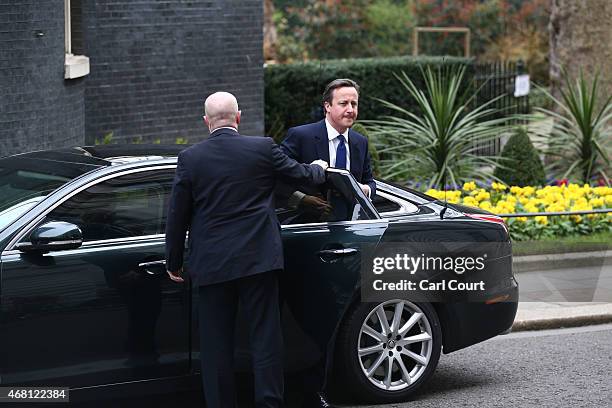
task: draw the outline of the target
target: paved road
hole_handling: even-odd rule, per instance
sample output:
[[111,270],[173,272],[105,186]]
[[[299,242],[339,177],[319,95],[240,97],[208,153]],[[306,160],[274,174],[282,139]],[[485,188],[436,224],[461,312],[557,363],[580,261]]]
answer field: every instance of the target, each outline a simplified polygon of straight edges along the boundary
[[516,333],[499,337],[457,352],[442,356],[437,371],[415,400],[399,404],[375,406],[380,408],[439,407],[555,407],[610,407],[612,403],[612,324],[578,328]]
[[[515,333],[499,337],[457,352],[442,356],[437,371],[419,395],[410,401],[399,404],[368,406],[355,405],[348,401],[336,401],[344,408],[359,408],[370,407],[385,408],[504,407],[554,408],[573,407],[610,407],[612,403],[612,324],[577,328]],[[197,394],[178,395],[158,397],[154,399],[104,402],[100,407],[110,407],[135,408],[140,406],[155,407],[202,407],[201,395]],[[248,407],[249,395],[244,395],[240,407]]]

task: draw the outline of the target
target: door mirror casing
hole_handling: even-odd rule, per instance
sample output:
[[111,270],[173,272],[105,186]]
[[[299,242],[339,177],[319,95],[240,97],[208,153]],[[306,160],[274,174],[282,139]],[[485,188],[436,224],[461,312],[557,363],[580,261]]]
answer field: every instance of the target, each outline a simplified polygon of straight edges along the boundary
[[30,235],[30,242],[21,242],[16,245],[16,249],[25,252],[44,252],[66,250],[79,248],[83,242],[83,237],[82,232],[78,226],[67,222],[59,221],[50,221],[34,229]]

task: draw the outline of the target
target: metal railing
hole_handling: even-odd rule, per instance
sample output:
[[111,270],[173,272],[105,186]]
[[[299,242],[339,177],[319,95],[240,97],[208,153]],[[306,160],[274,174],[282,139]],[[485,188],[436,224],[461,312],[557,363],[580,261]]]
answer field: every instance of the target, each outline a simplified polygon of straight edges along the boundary
[[[473,101],[474,106],[480,106],[494,99],[497,99],[488,107],[496,109],[496,114],[489,116],[489,119],[507,117],[518,117],[515,115],[528,113],[530,109],[529,100],[529,96],[514,97],[515,81],[517,76],[526,73],[526,65],[521,61],[495,61],[495,62],[476,63],[474,80],[477,91],[476,97]],[[490,155],[499,155],[501,151],[501,139],[499,137],[492,140],[477,144],[476,154],[489,156]]]
[[604,209],[577,211],[553,212],[524,213],[498,214],[495,215],[505,218],[525,217],[548,216],[563,216],[580,215],[599,214],[603,214],[612,212],[612,208],[604,208]]

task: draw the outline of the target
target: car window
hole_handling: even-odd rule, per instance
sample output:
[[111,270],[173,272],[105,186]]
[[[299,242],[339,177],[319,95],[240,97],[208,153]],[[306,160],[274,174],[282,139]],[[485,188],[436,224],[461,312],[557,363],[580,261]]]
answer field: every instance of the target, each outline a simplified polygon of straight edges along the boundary
[[398,211],[402,208],[399,204],[384,197],[380,194],[376,194],[372,201],[375,207],[379,214],[384,215],[382,214],[389,212]]
[[75,178],[96,167],[72,163],[60,165],[55,161],[17,156],[13,156],[0,159],[0,230],[9,225],[50,193]]
[[373,200],[373,204],[376,209],[382,218],[391,217],[400,215],[402,216],[412,214],[419,214],[419,209],[418,205],[414,203],[406,197],[401,198],[379,188],[376,195]]
[[164,233],[168,198],[171,190],[174,173],[173,169],[165,170],[142,171],[113,178],[99,183],[75,195],[63,203],[46,216],[45,222],[52,220],[70,222],[80,227],[83,233],[84,241],[90,241],[160,234]]
[[[290,197],[295,189],[285,185],[280,189],[282,193],[276,195],[276,212],[280,223],[284,225],[310,223],[366,220],[376,218],[369,204],[365,202],[366,199],[355,192],[356,184],[348,174],[337,172],[327,172],[327,183],[316,187],[298,186],[297,190],[309,196],[301,201],[297,207],[292,205]],[[314,197],[317,201],[325,206],[313,206],[308,203],[314,199],[310,197]],[[284,194],[288,189],[290,194]]]

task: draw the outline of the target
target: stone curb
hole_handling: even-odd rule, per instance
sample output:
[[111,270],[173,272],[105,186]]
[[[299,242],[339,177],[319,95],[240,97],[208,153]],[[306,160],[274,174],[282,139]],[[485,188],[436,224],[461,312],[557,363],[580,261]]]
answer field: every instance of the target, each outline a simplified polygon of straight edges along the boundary
[[557,329],[559,328],[576,327],[599,324],[612,323],[612,314],[585,315],[580,316],[564,317],[558,318],[525,320],[521,321],[515,321],[512,326],[512,332],[535,330]]
[[597,324],[612,323],[612,303],[598,302],[521,302],[519,306],[515,320],[512,327],[512,331],[555,329],[565,327],[573,327]]
[[562,269],[576,267],[597,266],[608,265],[612,264],[612,250],[607,250],[603,251],[597,251],[555,254],[547,254],[523,256],[518,256],[513,258],[513,271],[517,273],[542,270]]

